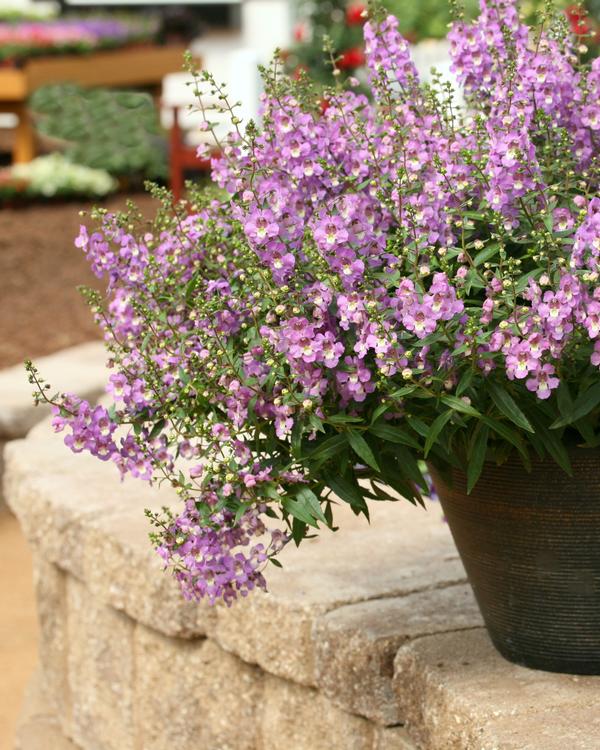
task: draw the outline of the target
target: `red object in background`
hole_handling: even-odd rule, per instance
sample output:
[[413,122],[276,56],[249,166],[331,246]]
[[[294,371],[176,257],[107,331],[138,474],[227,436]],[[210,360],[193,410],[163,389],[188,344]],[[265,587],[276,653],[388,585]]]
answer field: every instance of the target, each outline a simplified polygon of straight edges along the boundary
[[362,66],[365,62],[365,57],[363,49],[360,47],[354,47],[342,52],[341,56],[337,63],[339,68],[345,70],[354,69]]
[[352,3],[347,9],[346,14],[346,18],[347,24],[351,26],[364,24],[366,19],[363,15],[366,9],[365,5],[361,3]]
[[304,73],[308,74],[309,70],[307,66],[303,64],[298,64],[294,69],[292,76],[295,80],[299,80],[302,74]]
[[565,13],[569,21],[571,29],[574,34],[579,36],[589,34],[591,30],[591,26],[589,22],[587,11],[579,6],[575,5],[571,5],[566,8]]
[[184,140],[184,134],[179,123],[179,107],[172,107],[173,119],[169,140],[170,149],[169,158],[169,167],[170,187],[175,201],[179,201],[183,197],[184,185],[184,173],[185,169],[208,172],[211,167],[210,158],[199,158],[197,154],[197,147],[187,145]]
[[307,29],[306,25],[302,23],[299,23],[294,26],[293,33],[294,40],[298,43],[304,42],[307,38]]

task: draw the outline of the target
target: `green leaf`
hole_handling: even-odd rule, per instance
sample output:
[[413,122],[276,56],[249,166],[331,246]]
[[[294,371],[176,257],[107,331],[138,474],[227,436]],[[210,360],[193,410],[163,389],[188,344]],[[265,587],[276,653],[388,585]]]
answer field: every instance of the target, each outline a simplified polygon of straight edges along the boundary
[[424,450],[424,457],[426,458],[442,430],[451,418],[453,415],[452,409],[447,411],[438,416],[429,429],[426,439]]
[[360,487],[354,477],[350,477],[341,475],[335,475],[331,473],[326,473],[323,478],[326,485],[331,488],[336,495],[342,500],[347,503],[353,508],[363,513],[368,517],[368,507]]
[[292,537],[296,546],[299,546],[302,541],[306,536],[307,524],[294,516],[292,523]]
[[467,478],[467,494],[470,494],[477,482],[481,474],[483,467],[486,455],[489,433],[489,427],[486,425],[479,425],[468,461]]
[[325,525],[327,521],[323,512],[318,498],[314,492],[305,486],[301,486],[296,490],[295,494],[299,502],[303,503],[309,510],[314,519],[321,520]]
[[311,450],[309,450],[307,454],[310,459],[323,462],[331,458],[341,452],[346,447],[348,440],[347,433],[340,433],[340,434],[327,438],[312,446]]
[[452,409],[470,416],[477,417],[481,417],[480,412],[460,398],[451,395],[441,396],[441,401]]
[[148,437],[148,440],[151,441],[158,437],[161,433],[166,425],[166,419],[162,419],[155,423]]
[[390,394],[390,398],[395,399],[399,399],[414,392],[418,387],[415,385],[408,385],[410,386],[405,386],[396,391],[395,391]]
[[362,422],[363,418],[359,416],[354,416],[341,413],[334,415],[327,417],[327,421],[334,424],[340,424]]
[[375,423],[379,417],[386,413],[393,405],[390,403],[380,403],[374,411],[371,420],[371,424]]
[[565,381],[561,381],[559,388],[557,390],[557,402],[560,413],[562,417],[567,417],[573,412],[573,402],[568,385]]
[[[541,268],[536,269],[528,272],[520,277],[515,285],[515,289],[517,293],[523,292],[527,287],[529,283],[530,279],[534,279],[542,275],[545,269]],[[528,242],[531,240],[527,240]]]
[[298,419],[294,421],[294,423],[291,434],[291,445],[292,455],[297,458],[300,458],[302,453],[302,438],[304,426],[301,420]]
[[377,471],[381,471],[376,459],[369,445],[359,432],[351,430],[347,432],[347,434],[349,443],[356,454],[369,466]]
[[424,421],[417,417],[413,416],[407,416],[407,420],[410,425],[417,433],[423,437],[427,437],[429,433],[429,427]]
[[533,427],[525,415],[507,391],[493,383],[488,383],[491,397],[493,402],[500,412],[516,425],[529,432],[534,432]]
[[498,243],[494,243],[483,249],[477,253],[473,259],[474,266],[476,267],[492,258],[498,251],[500,247]]
[[526,467],[530,467],[530,460],[522,439],[519,434],[505,424],[483,414],[482,419],[483,422],[507,442],[514,446],[519,452],[524,462]]
[[459,382],[456,389],[456,396],[459,397],[468,389],[474,377],[474,373],[471,368],[464,373]]
[[570,476],[572,476],[572,470],[569,457],[565,447],[555,432],[551,432],[542,422],[541,419],[534,418],[535,429],[541,439],[543,446],[550,454],[557,464]]
[[[423,500],[421,494],[417,488],[416,482],[406,478],[406,475],[415,471],[414,465],[409,469],[404,461],[402,472],[399,467],[401,460],[397,457],[395,461],[389,466],[384,465],[382,473],[382,476],[386,484],[397,492],[400,496],[415,505],[418,503],[423,504]],[[416,467],[416,471],[419,472],[418,464],[415,460]]]
[[369,481],[376,499],[389,502],[396,502],[400,499],[393,496],[382,487],[381,488],[373,478]]
[[305,524],[318,527],[317,521],[311,512],[310,506],[304,501],[294,497],[288,496],[282,499],[281,503],[284,510],[297,519]]
[[[389,451],[395,458],[394,464],[401,478],[407,479],[415,485],[425,490],[428,486],[419,466],[419,464],[412,452],[407,447],[400,445],[389,445]],[[396,486],[389,480],[394,478],[389,467],[384,464],[383,477],[389,482],[391,486]],[[420,497],[417,491],[416,496]]]
[[446,332],[443,330],[437,330],[415,343],[414,346],[421,348],[426,346],[430,346],[435,343],[443,339],[447,336]]
[[554,430],[572,423],[588,415],[600,402],[600,383],[596,383],[584,393],[579,395],[572,406],[570,413],[555,421],[549,428]]
[[314,414],[309,414],[309,424],[312,429],[316,432],[325,432],[325,427],[324,429],[323,421]]
[[[568,384],[562,380],[557,392],[557,400],[559,411],[562,417],[569,417],[573,410],[574,404],[569,389]],[[585,441],[590,446],[597,446],[599,439],[595,434],[591,424],[584,418],[575,421],[574,425],[577,429]]]
[[278,489],[279,485],[272,482],[266,482],[261,485],[261,493],[262,493],[271,499],[277,502],[281,502],[281,495]]
[[387,442],[405,444],[419,450],[419,444],[413,437],[400,427],[385,423],[380,423],[371,426],[369,432],[386,441]]
[[247,503],[241,503],[238,508],[235,515],[234,523],[238,524],[242,517],[247,511],[251,504]]

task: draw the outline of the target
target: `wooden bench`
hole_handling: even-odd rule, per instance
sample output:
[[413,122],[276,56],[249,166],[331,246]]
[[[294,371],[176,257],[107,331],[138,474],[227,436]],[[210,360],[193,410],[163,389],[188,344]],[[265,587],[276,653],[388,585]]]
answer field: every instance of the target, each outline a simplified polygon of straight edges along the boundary
[[31,58],[20,68],[0,68],[0,113],[15,113],[19,120],[16,130],[13,148],[13,163],[31,161],[35,155],[34,131],[27,112],[27,98],[38,88],[44,85],[66,81],[90,87],[102,86],[113,87],[142,87],[152,89],[158,95],[163,77],[169,73],[181,70],[186,47],[182,45],[157,46],[152,43],[114,50],[107,50],[77,55],[73,54]]

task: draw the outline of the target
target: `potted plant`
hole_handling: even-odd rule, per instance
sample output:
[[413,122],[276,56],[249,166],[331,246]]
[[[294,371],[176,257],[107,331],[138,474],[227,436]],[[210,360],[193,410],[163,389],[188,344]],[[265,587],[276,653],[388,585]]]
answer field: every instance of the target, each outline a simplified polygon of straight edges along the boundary
[[298,543],[321,526],[333,528],[336,502],[368,517],[369,502],[405,499],[418,505],[428,490],[427,461],[494,643],[509,660],[551,670],[600,673],[600,439],[600,290],[597,264],[600,251],[599,147],[600,143],[600,63],[583,64],[564,20],[545,17],[535,29],[522,25],[514,0],[482,0],[480,17],[471,25],[457,18],[450,33],[454,69],[463,86],[466,106],[459,106],[448,84],[422,86],[395,18],[372,6],[365,28],[365,52],[373,101],[343,84],[328,90],[324,109],[321,89],[280,74],[277,60],[267,75],[262,128],[250,124],[244,132],[222,89],[205,73],[198,82],[220,109],[232,112],[235,129],[212,166],[222,192],[196,193],[188,205],[171,206],[168,195],[152,228],[130,215],[96,214],[100,226],[90,235],[83,226],[76,244],[86,253],[95,272],[108,278],[108,299],[88,293],[110,351],[112,407],[92,406],[72,395],[52,396],[32,365],[30,377],[55,408],[54,424],[74,451],[85,450],[137,477],[168,481],[182,497],[182,511],[151,515],[155,546],[189,598],[232,601],[265,584],[264,567],[286,543]]

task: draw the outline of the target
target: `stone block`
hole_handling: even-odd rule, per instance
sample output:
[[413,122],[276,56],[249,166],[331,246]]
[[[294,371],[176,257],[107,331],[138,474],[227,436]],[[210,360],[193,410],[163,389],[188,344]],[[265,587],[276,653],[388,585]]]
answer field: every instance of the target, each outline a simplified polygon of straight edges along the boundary
[[[62,435],[53,435],[45,423],[37,427],[26,441],[16,441],[7,446],[6,494],[28,537],[46,558],[85,582],[97,597],[148,626],[166,634],[193,637],[209,633],[223,648],[274,674],[307,685],[316,684],[312,630],[316,617],[345,604],[404,594],[464,580],[464,572],[438,505],[431,505],[428,513],[405,502],[378,504],[373,510],[371,525],[355,517],[344,503],[336,514],[342,530],[336,534],[324,531],[320,539],[308,542],[299,550],[286,550],[283,556],[284,570],[269,569],[270,595],[258,593],[231,609],[219,608],[217,614],[209,607],[185,604],[171,579],[159,571],[159,564],[147,541],[148,526],[141,510],[178,502],[169,488],[155,489],[135,479],[121,482],[114,467],[84,455],[72,455],[62,443]],[[282,632],[286,634],[286,648],[272,649]]]
[[54,435],[46,422],[25,440],[11,442],[6,449],[7,471],[5,477],[6,496],[31,544],[47,559],[86,583],[97,598],[147,625],[167,634],[191,637],[203,634],[206,628],[205,620],[214,617],[214,609],[184,601],[177,585],[168,573],[163,572],[161,562],[152,549],[148,537],[150,527],[144,515],[144,508],[156,509],[175,500],[175,495],[166,488],[159,489],[130,477],[122,482],[115,467],[88,456],[72,454],[62,442],[62,435]]
[[577,677],[532,670],[509,663],[496,652],[485,630],[476,630],[428,636],[413,641],[400,648],[396,657],[394,683],[399,705],[408,727],[418,746],[431,750],[556,750],[595,750],[600,746],[598,741],[600,677]]
[[[314,683],[314,648],[312,638],[312,630],[315,617],[326,608],[319,606],[303,606],[301,602],[281,601],[276,597],[258,592],[228,609],[224,606],[218,606],[215,610],[216,619],[208,623],[208,634],[225,649],[248,663],[256,664],[266,671],[298,683],[310,685]],[[284,636],[285,644],[280,641]]]
[[201,750],[258,750],[258,724],[256,718],[263,689],[262,673],[258,669],[245,664],[210,641],[168,638],[139,625],[135,635],[135,650],[136,670],[135,691],[137,746],[146,750]]
[[261,727],[262,739],[259,750],[372,750],[375,738],[373,725],[363,718],[346,713],[336,707],[326,698],[314,689],[299,685],[271,676],[266,676],[265,691],[261,712]]
[[181,637],[198,637],[206,632],[208,622],[216,616],[214,608],[207,604],[187,601],[183,597],[179,587],[169,571],[165,571],[163,563],[151,546],[148,536],[151,529],[141,504],[137,503],[133,497],[128,497],[119,513],[86,521],[85,526],[85,541],[82,554],[83,576],[90,591],[99,599],[124,612],[133,619],[166,635]]
[[507,715],[492,719],[482,730],[481,736],[475,746],[476,750],[596,750],[600,745],[600,713],[597,706],[586,705],[581,707],[575,706],[556,708],[542,708],[538,711],[516,717]]
[[[340,531],[333,533],[324,530],[319,539],[306,542],[299,548],[286,549],[281,557],[283,569],[271,568],[268,572],[269,595],[257,594],[231,608],[218,607],[216,621],[209,623],[208,633],[226,649],[280,677],[307,685],[316,685],[314,623],[323,614],[346,604],[384,597],[400,596],[413,592],[464,581],[465,575],[446,524],[442,523],[440,507],[431,503],[428,513],[405,502],[376,505],[369,526],[363,518],[358,519],[342,504],[337,513]],[[272,647],[285,632],[285,648],[276,649]]]
[[[11,442],[5,448],[5,474],[4,479],[6,500],[17,516],[28,539],[46,558],[82,579],[81,551],[83,547],[82,522],[97,517],[101,514],[105,517],[117,511],[132,495],[132,482],[120,483],[115,468],[84,454],[74,455],[64,446],[61,435],[53,434],[49,424],[45,422],[43,435]],[[139,482],[143,504],[145,487]]]
[[404,727],[399,726],[397,727],[378,727],[376,730],[375,742],[373,746],[374,750],[417,750],[416,746]]
[[79,750],[75,744],[65,737],[61,730],[57,717],[48,699],[48,694],[42,686],[41,672],[38,670],[30,682],[25,693],[22,711],[19,718],[15,740],[14,750]]
[[[84,398],[91,399],[97,398],[103,391],[108,378],[108,374],[105,365],[107,356],[102,342],[92,342],[63,350],[35,361],[41,376],[54,387],[52,392],[63,391],[73,392]],[[0,438],[7,440],[23,437],[39,421],[49,413],[49,408],[45,406],[35,407],[32,395],[33,387],[29,384],[23,364],[0,371]]]
[[43,686],[54,712],[68,722],[72,714],[71,700],[68,676],[68,636],[67,587],[66,574],[39,555],[34,555],[34,578],[39,626],[39,639],[38,648]]
[[316,646],[318,688],[336,704],[347,711],[361,715],[382,725],[395,725],[403,722],[392,684],[394,658],[400,646],[408,640],[424,635],[481,626],[482,620],[470,586],[465,583],[438,589],[428,590],[400,597],[381,599],[341,607],[317,619],[313,635]]
[[68,622],[68,667],[69,685],[72,702],[72,719],[66,722],[64,717],[60,717],[64,733],[86,750],[135,750],[133,685],[134,671],[133,641],[134,623],[126,616],[98,602],[82,584],[70,575],[67,579]]

